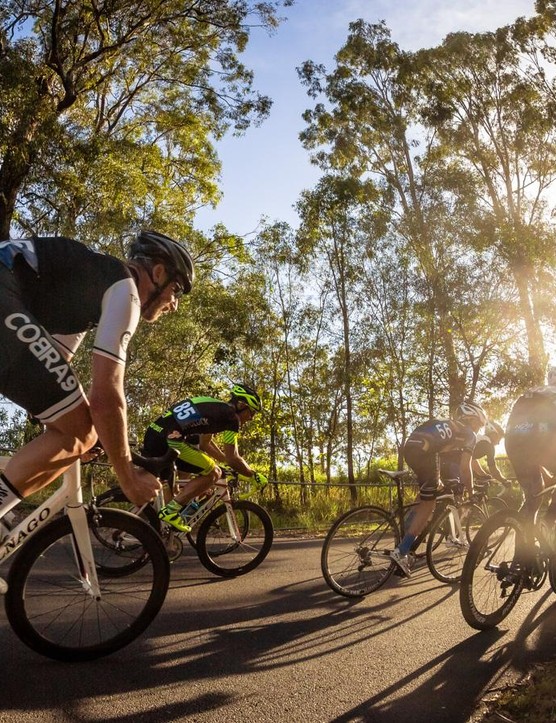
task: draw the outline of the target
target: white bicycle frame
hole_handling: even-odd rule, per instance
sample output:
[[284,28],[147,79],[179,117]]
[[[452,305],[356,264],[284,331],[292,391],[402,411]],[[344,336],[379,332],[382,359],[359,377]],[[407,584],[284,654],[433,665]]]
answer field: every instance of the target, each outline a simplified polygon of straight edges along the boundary
[[[226,508],[226,516],[231,536],[235,542],[242,542],[241,534],[232,508],[232,500],[229,492],[228,483],[225,478],[220,478],[214,485],[214,490],[210,497],[200,505],[199,509],[187,519],[187,524],[189,524],[193,530],[198,524],[213,508],[219,501],[223,502]],[[164,503],[161,491],[157,495],[156,507],[158,512]]]
[[[97,575],[81,487],[80,461],[76,460],[64,474],[62,485],[38,507],[10,531],[0,542],[0,565],[8,559],[31,537],[57,514],[64,509],[70,520],[73,531],[74,551],[79,578],[85,591],[96,599],[100,599],[100,588]],[[0,470],[4,469],[11,457],[0,456]]]

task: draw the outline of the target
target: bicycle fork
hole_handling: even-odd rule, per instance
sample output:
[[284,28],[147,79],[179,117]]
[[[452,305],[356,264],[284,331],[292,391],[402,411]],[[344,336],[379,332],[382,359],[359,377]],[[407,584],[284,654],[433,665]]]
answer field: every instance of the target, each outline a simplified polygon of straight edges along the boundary
[[84,591],[89,595],[96,600],[100,600],[101,595],[97,572],[95,564],[87,516],[87,512],[83,503],[75,505],[68,505],[66,509],[73,530],[72,541],[73,550],[78,571],[79,578]]

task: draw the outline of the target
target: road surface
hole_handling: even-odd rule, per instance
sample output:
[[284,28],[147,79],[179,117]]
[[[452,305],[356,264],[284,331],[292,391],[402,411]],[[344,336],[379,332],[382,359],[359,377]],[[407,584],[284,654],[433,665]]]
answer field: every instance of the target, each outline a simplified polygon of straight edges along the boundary
[[0,723],[87,722],[115,721],[122,723],[185,721],[204,723],[351,723],[360,722],[462,723],[469,720],[479,699],[523,675],[534,662],[551,658],[556,629],[556,599],[547,585],[538,593],[526,593],[500,629],[479,634],[466,625],[459,610],[457,590],[435,581],[425,567],[420,567],[408,581],[394,578],[386,587],[358,602],[342,598],[328,589],[320,574],[320,539],[277,539],[264,565],[246,576],[231,580],[216,578],[203,569],[191,549],[173,565],[171,589],[163,609],[145,635],[120,652],[92,663],[62,664],[41,657],[24,647],[8,627],[3,610],[0,614],[0,643],[3,653]]

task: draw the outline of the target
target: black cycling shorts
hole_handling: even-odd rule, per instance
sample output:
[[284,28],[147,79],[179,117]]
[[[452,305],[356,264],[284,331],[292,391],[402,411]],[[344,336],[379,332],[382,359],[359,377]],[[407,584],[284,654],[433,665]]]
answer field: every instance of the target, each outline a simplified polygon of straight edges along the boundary
[[163,429],[160,433],[151,427],[148,427],[143,442],[143,454],[149,457],[164,456],[169,447],[179,450],[179,455],[175,463],[178,470],[189,474],[200,475],[205,475],[210,474],[217,464],[210,456],[203,452],[196,446],[182,439],[177,439],[168,438],[166,433]]
[[0,263],[0,393],[16,404],[22,407],[45,424],[52,422],[78,406],[85,398],[83,391],[71,367],[63,358],[53,338],[27,309],[17,279],[17,275]]
[[440,483],[440,469],[439,454],[432,452],[424,452],[419,440],[415,440],[410,437],[407,441],[404,448],[404,458],[409,467],[415,472],[419,486],[419,496],[421,501],[430,501],[435,499],[438,494]]

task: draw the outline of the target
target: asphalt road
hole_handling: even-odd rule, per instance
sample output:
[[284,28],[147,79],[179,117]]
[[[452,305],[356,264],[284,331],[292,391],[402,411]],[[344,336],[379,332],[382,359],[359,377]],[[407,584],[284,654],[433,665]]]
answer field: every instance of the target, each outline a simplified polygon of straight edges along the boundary
[[467,626],[460,614],[457,591],[434,580],[425,567],[419,568],[408,581],[395,578],[386,587],[360,601],[350,601],[330,592],[320,575],[320,540],[278,540],[260,569],[232,581],[216,578],[205,571],[190,551],[173,565],[172,584],[165,606],[146,634],[127,648],[103,660],[81,664],[62,664],[43,658],[24,647],[8,627],[3,610],[0,616],[0,645],[2,650],[0,722],[19,723],[117,721],[123,723],[170,721],[193,721],[202,723],[293,722],[309,723],[396,722],[456,723],[468,721],[480,699],[523,675],[534,662],[551,658],[556,632],[556,601],[547,584],[541,591],[524,595],[501,629],[479,634]]

